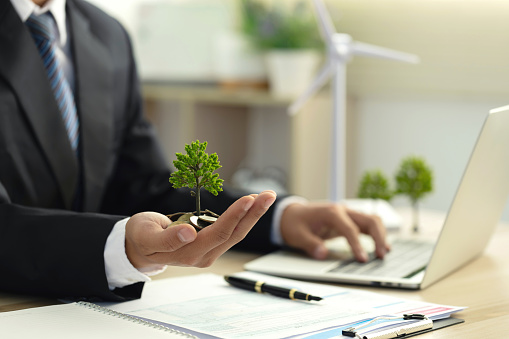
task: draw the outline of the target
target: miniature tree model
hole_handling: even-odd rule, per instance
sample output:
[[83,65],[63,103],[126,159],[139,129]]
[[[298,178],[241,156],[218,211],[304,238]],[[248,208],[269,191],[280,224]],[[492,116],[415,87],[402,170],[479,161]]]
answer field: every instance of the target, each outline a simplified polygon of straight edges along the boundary
[[389,183],[387,178],[381,170],[366,171],[362,178],[359,186],[358,197],[366,199],[376,199],[389,200],[392,198],[393,194],[389,187]]
[[205,152],[207,146],[207,142],[201,143],[197,140],[189,145],[185,144],[185,150],[187,154],[176,153],[177,159],[173,163],[177,170],[171,174],[169,181],[172,183],[174,188],[188,187],[195,190],[190,192],[192,196],[195,196],[196,204],[196,215],[201,216],[200,190],[202,187],[217,197],[218,192],[222,191],[221,187],[224,180],[219,178],[219,173],[212,173],[221,167],[216,153],[209,155]]
[[433,190],[433,182],[432,184],[433,176],[432,171],[422,158],[411,156],[403,159],[396,175],[396,193],[407,195],[411,200],[413,212],[413,228],[414,232],[418,232],[419,228],[418,213],[418,201]]

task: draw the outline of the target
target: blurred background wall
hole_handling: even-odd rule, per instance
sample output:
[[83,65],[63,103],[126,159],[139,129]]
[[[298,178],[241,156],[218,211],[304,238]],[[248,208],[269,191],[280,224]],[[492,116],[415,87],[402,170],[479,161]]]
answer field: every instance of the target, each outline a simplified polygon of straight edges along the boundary
[[[392,177],[401,159],[408,155],[421,155],[434,170],[435,190],[421,203],[424,207],[447,211],[485,117],[490,109],[509,104],[509,1],[499,0],[327,0],[327,5],[339,32],[347,33],[357,40],[420,55],[421,64],[413,65],[357,57],[348,65],[348,148],[347,197],[355,197],[360,178],[364,171],[379,168]],[[257,85],[266,81],[266,71],[257,52],[239,47],[243,42],[238,40],[238,1],[232,0],[113,0],[107,1],[89,0],[120,20],[132,36],[142,79],[146,85],[147,109],[163,142],[169,161],[173,159],[175,151],[183,151],[183,141],[189,142],[197,138],[209,141],[210,152],[218,152],[223,166],[222,176],[231,183],[259,178],[254,189],[271,182],[262,180],[264,175],[292,193],[301,194],[311,199],[325,199],[328,195],[328,170],[330,127],[330,89],[326,88],[308,103],[299,118],[289,118],[285,110],[293,97],[275,97],[263,89],[223,88],[232,73]],[[404,198],[396,198],[394,205],[409,205]],[[509,221],[509,207],[502,218]]]

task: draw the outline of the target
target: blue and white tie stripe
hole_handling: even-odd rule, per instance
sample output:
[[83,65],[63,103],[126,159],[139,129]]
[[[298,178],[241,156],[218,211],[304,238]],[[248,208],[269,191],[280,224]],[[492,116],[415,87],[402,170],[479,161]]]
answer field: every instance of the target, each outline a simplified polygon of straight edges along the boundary
[[72,148],[76,152],[79,142],[79,122],[73,94],[69,83],[65,77],[62,67],[56,55],[55,36],[52,28],[53,20],[52,15],[48,12],[41,15],[32,15],[27,19],[26,24],[29,28],[41,56],[47,72],[48,78],[58,106],[61,112]]

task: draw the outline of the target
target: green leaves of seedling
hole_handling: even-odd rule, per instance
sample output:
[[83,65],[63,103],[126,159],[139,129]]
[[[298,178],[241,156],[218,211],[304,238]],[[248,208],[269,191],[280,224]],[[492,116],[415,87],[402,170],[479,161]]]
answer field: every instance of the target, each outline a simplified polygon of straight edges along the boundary
[[177,160],[172,162],[177,170],[171,174],[169,181],[172,183],[174,188],[188,187],[195,190],[192,194],[196,199],[196,207],[197,215],[201,214],[200,197],[200,190],[202,187],[211,193],[216,196],[221,191],[224,180],[219,178],[219,174],[213,172],[222,167],[219,163],[218,157],[216,153],[209,155],[206,152],[207,142],[200,143],[198,139],[189,145],[185,145],[186,154],[176,153]]

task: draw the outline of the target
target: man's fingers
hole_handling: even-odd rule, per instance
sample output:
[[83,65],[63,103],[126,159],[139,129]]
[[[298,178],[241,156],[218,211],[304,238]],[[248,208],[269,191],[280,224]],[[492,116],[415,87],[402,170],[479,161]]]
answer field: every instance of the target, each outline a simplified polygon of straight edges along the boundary
[[[256,223],[264,214],[267,210],[274,202],[276,199],[276,193],[270,190],[259,193],[253,200],[252,205],[244,216],[238,221],[231,234],[229,239],[222,244],[211,250],[208,254],[214,257],[218,257],[244,238]],[[226,218],[230,217],[225,213],[221,216],[225,216],[225,222],[229,222]]]
[[348,214],[352,219],[359,227],[362,232],[371,236],[375,243],[375,250],[377,257],[382,258],[385,256],[386,252],[390,250],[390,247],[387,243],[385,238],[386,234],[385,228],[382,223],[380,218],[376,216],[366,215],[366,214],[351,210],[348,210]]
[[202,246],[202,251],[207,252],[228,241],[237,226],[242,219],[248,212],[255,202],[255,198],[251,196],[244,196],[235,202],[219,217],[215,223],[207,227],[200,232],[200,237],[198,245]]
[[[239,199],[234,203],[219,217],[215,223],[200,231],[196,239],[176,253],[177,257],[171,253],[168,253],[173,261],[176,257],[178,265],[200,267],[208,267],[221,255],[244,237],[251,229],[256,221],[249,221],[252,214],[261,216],[275,199],[275,192],[263,192],[255,197],[251,195],[246,196]],[[163,253],[159,253],[154,256],[154,260],[168,263],[169,258]]]
[[142,248],[145,255],[150,255],[159,252],[173,252],[179,249],[185,245],[195,240],[196,236],[196,230],[191,225],[185,224],[181,224],[165,228],[165,229],[156,224],[151,227],[143,227],[137,235],[138,245]]
[[358,233],[354,232],[349,229],[345,233],[344,231],[344,235],[348,242],[356,259],[357,260],[361,262],[365,262],[369,259],[359,240]]
[[154,247],[155,252],[172,252],[177,250],[189,243],[195,240],[197,236],[197,232],[191,225],[187,224],[180,224],[174,226],[168,227],[162,232],[158,235],[155,235],[160,239],[154,239]]
[[154,263],[148,257],[156,253],[163,252],[172,252],[176,251],[196,238],[196,232],[191,225],[179,225],[172,227],[166,227],[171,221],[165,216],[161,214],[153,212],[143,212],[132,216],[126,224],[125,243],[126,254],[131,263],[138,268],[145,267]]
[[354,255],[357,260],[361,262],[365,262],[368,260],[368,256],[360,243],[359,236],[359,228],[357,224],[350,217],[346,209],[347,208],[339,208],[336,216],[340,218],[334,223],[341,226],[338,232],[344,236],[348,242]]
[[276,199],[276,192],[269,190],[268,191],[264,191],[257,195],[254,200],[252,205],[246,214],[238,223],[233,232],[232,237],[232,241],[228,245],[230,246],[228,248],[232,246],[244,238],[247,234],[258,221],[265,213],[274,202]]

